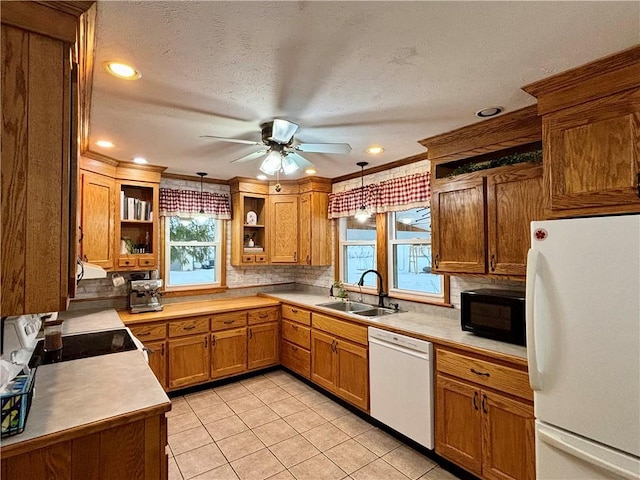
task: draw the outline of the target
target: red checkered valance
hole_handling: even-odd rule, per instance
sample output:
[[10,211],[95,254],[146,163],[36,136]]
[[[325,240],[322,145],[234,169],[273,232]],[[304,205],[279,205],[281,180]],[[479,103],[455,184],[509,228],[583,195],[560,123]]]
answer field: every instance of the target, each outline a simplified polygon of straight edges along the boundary
[[426,172],[392,179],[378,183],[364,186],[364,195],[361,187],[329,195],[329,218],[336,218],[353,216],[362,205],[364,196],[364,206],[373,213],[381,213],[406,210],[421,207],[428,206],[430,201],[430,174]]
[[177,216],[185,218],[190,218],[199,213],[202,207],[206,215],[216,219],[231,219],[231,209],[229,196],[210,192],[204,192],[188,190],[181,190],[165,188],[160,188],[159,194],[160,210],[160,216]]

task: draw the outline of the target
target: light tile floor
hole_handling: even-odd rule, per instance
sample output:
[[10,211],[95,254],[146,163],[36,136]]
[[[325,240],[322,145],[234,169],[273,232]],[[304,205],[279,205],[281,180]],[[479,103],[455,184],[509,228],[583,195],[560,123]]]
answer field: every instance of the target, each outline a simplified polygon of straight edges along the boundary
[[352,413],[281,369],[234,383],[178,397],[172,398],[172,410],[167,414],[170,452],[169,465],[169,479],[225,479],[260,480],[293,479],[418,480],[455,480],[455,476],[436,465],[433,461]]

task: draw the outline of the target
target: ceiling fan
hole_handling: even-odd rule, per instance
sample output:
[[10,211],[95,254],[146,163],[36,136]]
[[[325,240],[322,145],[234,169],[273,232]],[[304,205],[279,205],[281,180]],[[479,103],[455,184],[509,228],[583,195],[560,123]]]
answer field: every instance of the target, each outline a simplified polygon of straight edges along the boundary
[[294,143],[294,135],[300,126],[284,119],[275,119],[261,125],[262,140],[261,142],[208,135],[202,135],[201,138],[211,138],[229,142],[267,147],[232,161],[231,163],[252,161],[266,155],[259,169],[270,176],[282,171],[285,175],[291,174],[301,167],[310,168],[314,165],[296,152],[343,154],[350,154],[351,146],[346,143],[321,143],[317,144],[305,143]]

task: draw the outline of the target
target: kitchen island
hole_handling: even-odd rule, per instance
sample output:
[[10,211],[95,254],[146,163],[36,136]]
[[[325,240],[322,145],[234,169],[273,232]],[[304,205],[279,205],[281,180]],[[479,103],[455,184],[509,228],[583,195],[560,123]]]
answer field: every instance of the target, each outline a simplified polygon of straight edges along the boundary
[[[167,439],[165,413],[171,409],[170,401],[150,369],[141,350],[133,350],[38,367],[32,405],[23,433],[2,440],[1,454],[2,460],[1,475],[3,479],[46,478],[139,478],[150,479],[167,478],[167,459],[165,450]],[[62,313],[64,334],[83,333],[124,327],[114,309],[97,311]]]

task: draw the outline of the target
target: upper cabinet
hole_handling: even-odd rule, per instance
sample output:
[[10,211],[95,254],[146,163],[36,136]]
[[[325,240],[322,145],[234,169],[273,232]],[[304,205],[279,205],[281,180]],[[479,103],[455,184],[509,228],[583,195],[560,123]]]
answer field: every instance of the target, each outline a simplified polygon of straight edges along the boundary
[[230,180],[233,206],[231,264],[235,266],[243,266],[273,264],[308,265],[331,265],[330,230],[330,222],[328,218],[328,195],[331,190],[331,180],[322,178],[310,177],[296,181],[286,181],[268,184],[250,179],[236,178]]
[[75,226],[70,226],[70,212],[75,210],[72,188],[77,172],[77,121],[75,117],[78,91],[74,56],[78,17],[93,2],[78,2],[70,11],[63,5],[46,6],[32,2],[4,2],[1,9],[2,63],[2,160],[1,165],[2,191],[1,276],[2,316],[65,310],[70,293],[75,288]]
[[538,99],[538,111],[542,117],[545,173],[544,184],[552,218],[631,212],[640,212],[640,45],[624,51],[526,86],[523,89]]
[[511,164],[523,160],[542,159],[535,153],[540,151],[541,125],[534,106],[421,141],[429,149],[428,156],[431,161],[431,193],[433,271],[441,273],[474,274],[520,278],[526,274],[526,256],[529,243],[529,225],[531,221],[543,219],[545,215],[541,163],[527,161]]

